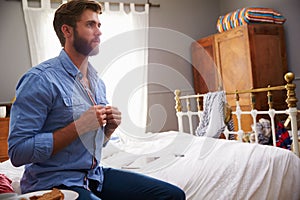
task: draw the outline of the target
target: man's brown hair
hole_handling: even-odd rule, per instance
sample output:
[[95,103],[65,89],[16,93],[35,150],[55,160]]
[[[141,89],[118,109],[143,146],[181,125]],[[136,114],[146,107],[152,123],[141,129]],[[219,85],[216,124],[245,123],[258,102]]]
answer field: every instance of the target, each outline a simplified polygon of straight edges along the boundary
[[62,47],[63,46],[64,48],[65,42],[65,38],[61,28],[63,24],[69,25],[75,29],[76,27],[76,23],[80,18],[81,14],[87,9],[89,9],[100,14],[102,13],[102,9],[101,4],[95,1],[87,0],[72,0],[68,2],[64,4],[63,4],[56,10],[53,22],[54,29],[60,41]]

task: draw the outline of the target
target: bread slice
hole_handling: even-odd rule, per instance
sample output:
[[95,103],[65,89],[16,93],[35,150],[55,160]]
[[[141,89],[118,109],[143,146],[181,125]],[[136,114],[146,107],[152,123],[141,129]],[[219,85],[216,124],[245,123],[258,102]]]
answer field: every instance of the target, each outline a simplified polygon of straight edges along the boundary
[[59,189],[55,188],[54,188],[49,192],[42,194],[44,195],[37,196],[33,196],[28,199],[32,200],[64,200],[64,195]]

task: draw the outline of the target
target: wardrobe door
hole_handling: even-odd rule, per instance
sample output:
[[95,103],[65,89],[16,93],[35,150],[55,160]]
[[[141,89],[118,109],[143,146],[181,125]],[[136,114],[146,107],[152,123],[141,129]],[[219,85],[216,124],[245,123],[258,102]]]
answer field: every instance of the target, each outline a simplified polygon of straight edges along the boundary
[[206,93],[210,91],[215,91],[219,89],[219,85],[218,78],[219,76],[218,69],[216,66],[215,59],[214,36],[215,35],[212,35],[201,39],[197,41],[192,44],[192,61],[193,69],[194,87],[195,93],[197,93],[201,94]]
[[[249,43],[249,39],[248,35],[247,26],[242,26],[216,35],[215,37],[216,61],[220,71],[225,90],[228,91],[242,90],[251,88],[253,86],[252,73],[250,52]],[[240,106],[249,105],[250,99],[248,96],[240,95]],[[234,96],[228,96],[227,100],[230,105],[235,105],[235,101]]]
[[[276,86],[285,84],[284,78],[284,74],[287,73],[287,66],[285,45],[284,30],[283,25],[271,24],[253,24],[248,26],[250,47],[253,78],[253,88],[272,86]],[[286,90],[281,92],[277,92],[273,94],[272,98],[274,102],[273,104],[274,108],[278,109],[282,109],[286,108],[285,97],[286,99]],[[257,97],[256,105],[263,109],[268,109],[268,105],[266,103],[267,97],[262,95]]]

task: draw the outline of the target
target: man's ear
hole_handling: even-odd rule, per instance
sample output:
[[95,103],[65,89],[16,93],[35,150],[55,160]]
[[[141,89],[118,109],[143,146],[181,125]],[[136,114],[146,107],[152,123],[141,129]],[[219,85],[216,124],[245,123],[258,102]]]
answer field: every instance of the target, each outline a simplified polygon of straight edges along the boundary
[[66,39],[67,38],[71,36],[73,32],[73,28],[71,26],[64,24],[63,24],[61,28],[61,30],[63,33]]

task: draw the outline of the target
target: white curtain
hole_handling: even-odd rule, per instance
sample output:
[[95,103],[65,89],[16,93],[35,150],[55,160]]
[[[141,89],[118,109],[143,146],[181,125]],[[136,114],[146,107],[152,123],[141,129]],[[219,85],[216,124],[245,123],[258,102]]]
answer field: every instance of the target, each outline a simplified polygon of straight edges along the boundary
[[100,51],[99,55],[91,58],[91,61],[100,73],[107,86],[107,95],[112,105],[118,106],[122,113],[123,120],[120,128],[122,132],[132,136],[143,136],[146,131],[147,115],[147,95],[148,91],[147,86],[148,66],[147,68],[148,58],[148,26],[149,6],[147,3],[142,11],[136,11],[137,7],[131,3],[129,7],[125,7],[123,3],[119,3],[117,10],[114,4],[112,5],[106,2],[104,5],[104,13],[100,15],[101,29],[102,33]]
[[52,10],[50,0],[45,0],[41,1],[41,8],[33,7],[29,7],[27,0],[22,0],[23,10],[25,21],[27,31],[27,35],[29,43],[31,62],[32,66],[34,66],[45,60],[49,58],[55,57],[61,48],[61,46],[52,25],[55,9]]
[[[139,136],[144,134],[146,130],[147,112],[147,87],[148,39],[149,4],[146,4],[142,11],[137,11],[136,7],[133,3],[128,7],[121,3],[117,5],[118,9],[111,9],[110,3],[104,3],[104,12],[100,15],[101,29],[102,34],[101,38],[100,53],[89,60],[98,71],[100,76],[106,84],[107,88],[107,97],[109,101],[113,106],[117,106],[122,112],[122,123],[120,127],[121,131],[130,135]],[[41,8],[34,8],[28,7],[27,0],[22,0],[24,15],[27,31],[30,49],[31,61],[34,66],[47,59],[57,56],[61,48],[59,41],[55,33],[52,25],[55,9],[51,8],[50,0],[45,0],[41,1]]]

